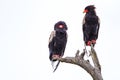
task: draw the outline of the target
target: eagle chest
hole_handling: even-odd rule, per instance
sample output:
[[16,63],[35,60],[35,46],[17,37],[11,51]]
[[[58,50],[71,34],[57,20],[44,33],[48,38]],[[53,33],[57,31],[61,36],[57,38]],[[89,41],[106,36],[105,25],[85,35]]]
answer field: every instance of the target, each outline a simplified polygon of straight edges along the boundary
[[85,19],[85,22],[90,25],[90,24],[93,25],[98,23],[98,17],[94,15],[87,15]]
[[66,37],[66,33],[64,32],[65,33],[62,32],[58,32],[60,33],[56,33],[56,37],[53,39],[55,39],[55,43],[54,46],[63,47],[61,46],[65,45],[67,38]]

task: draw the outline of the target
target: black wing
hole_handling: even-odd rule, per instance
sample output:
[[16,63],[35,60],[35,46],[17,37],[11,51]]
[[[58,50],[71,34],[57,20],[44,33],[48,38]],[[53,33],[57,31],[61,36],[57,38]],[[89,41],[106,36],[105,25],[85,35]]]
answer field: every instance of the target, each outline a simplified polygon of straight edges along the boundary
[[51,61],[52,59],[52,53],[54,46],[55,41],[54,40],[55,35],[55,31],[52,31],[49,38],[48,49],[49,47],[49,55],[50,53],[49,57]]
[[83,35],[83,39],[86,43],[87,39],[88,35],[89,37],[88,33],[87,29],[88,31],[87,26],[85,22],[85,17],[84,15],[82,26]]
[[96,38],[97,40],[98,36],[100,25],[100,20],[98,16],[98,22],[96,30]]

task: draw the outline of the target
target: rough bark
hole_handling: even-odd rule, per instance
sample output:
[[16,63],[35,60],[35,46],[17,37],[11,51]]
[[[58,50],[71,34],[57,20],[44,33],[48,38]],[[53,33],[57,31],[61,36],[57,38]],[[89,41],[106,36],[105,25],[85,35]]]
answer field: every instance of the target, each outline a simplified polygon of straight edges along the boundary
[[91,55],[92,61],[93,59],[94,66],[91,65],[89,61],[84,59],[85,51],[84,49],[83,51],[79,56],[79,50],[77,51],[75,57],[69,57],[61,58],[57,59],[60,60],[62,62],[73,64],[77,65],[81,67],[89,73],[93,79],[94,80],[103,80],[101,72],[101,67],[97,56],[96,51],[92,48],[91,47],[91,51],[89,51]]

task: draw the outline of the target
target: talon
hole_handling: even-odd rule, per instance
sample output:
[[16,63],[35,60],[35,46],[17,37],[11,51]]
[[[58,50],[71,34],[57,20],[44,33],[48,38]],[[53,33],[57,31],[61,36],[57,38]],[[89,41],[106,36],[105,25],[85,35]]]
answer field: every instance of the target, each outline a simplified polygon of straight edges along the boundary
[[52,61],[56,61],[59,57],[60,59],[60,56],[55,54],[53,55],[52,56]]
[[96,40],[92,40],[92,42],[91,40],[92,44],[96,44]]
[[91,41],[88,41],[87,44],[87,46],[90,46],[91,45]]

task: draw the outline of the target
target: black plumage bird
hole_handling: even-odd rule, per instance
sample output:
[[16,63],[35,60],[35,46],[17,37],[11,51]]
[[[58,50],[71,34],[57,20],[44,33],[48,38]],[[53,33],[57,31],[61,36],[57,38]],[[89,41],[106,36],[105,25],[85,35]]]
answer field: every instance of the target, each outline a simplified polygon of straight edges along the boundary
[[56,61],[58,57],[59,59],[61,57],[65,54],[64,53],[66,47],[67,39],[67,26],[65,22],[64,21],[61,21],[57,22],[54,26],[54,31],[51,32],[51,34],[49,38],[49,45],[48,43],[49,51],[50,55],[49,56],[50,61]]
[[86,7],[85,6],[84,13],[86,13],[83,20],[83,27],[82,25],[83,33],[83,38],[86,45],[89,46],[92,44],[95,45],[96,41],[98,38],[98,34],[100,25],[99,18],[96,14],[95,8],[94,5],[90,5]]

